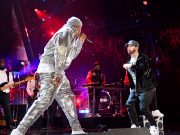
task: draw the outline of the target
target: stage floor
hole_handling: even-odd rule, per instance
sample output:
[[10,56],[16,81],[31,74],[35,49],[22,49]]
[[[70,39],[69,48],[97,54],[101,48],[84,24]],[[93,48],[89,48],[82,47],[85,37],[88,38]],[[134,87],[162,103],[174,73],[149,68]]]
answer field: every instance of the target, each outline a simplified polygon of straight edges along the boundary
[[[91,134],[95,133],[97,135],[101,134],[101,132],[105,131],[105,132],[109,130],[110,129],[111,131],[115,129],[120,129],[118,130],[127,129],[131,126],[130,125],[129,120],[126,114],[124,117],[103,117],[85,118],[79,118],[81,124],[84,131],[91,135]],[[44,126],[40,127],[37,127],[37,125],[33,125],[28,131],[26,135],[69,135],[71,134],[71,130],[67,124],[68,123],[64,124],[62,119],[56,119],[55,122],[56,125],[54,126],[48,125],[47,127],[46,120],[43,121]],[[180,124],[177,120],[177,122],[170,122],[165,120],[164,123],[164,135],[180,135]],[[2,130],[1,129],[0,135],[7,135],[11,134],[9,132],[5,132]],[[39,123],[34,123],[37,124]],[[51,127],[53,128],[50,128]]]
[[[29,131],[25,134],[28,135],[71,135],[71,130],[69,129],[50,129],[46,130],[38,129],[30,129],[32,130],[27,130]],[[85,131],[90,135],[105,135],[105,134],[99,131],[96,130],[98,129],[84,129],[84,131]],[[165,132],[164,135],[180,135],[180,131],[168,131],[170,132]],[[1,131],[0,134],[3,135],[10,135],[10,132],[5,132]],[[114,129],[110,129],[110,131],[105,132],[109,135],[109,133]],[[121,130],[123,129],[118,129]]]

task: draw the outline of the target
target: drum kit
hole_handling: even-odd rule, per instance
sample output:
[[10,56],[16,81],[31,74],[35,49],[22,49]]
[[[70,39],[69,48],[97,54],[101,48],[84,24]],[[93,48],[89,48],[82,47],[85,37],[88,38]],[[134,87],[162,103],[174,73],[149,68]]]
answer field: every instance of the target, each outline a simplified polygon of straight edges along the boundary
[[[122,109],[122,93],[121,89],[122,90],[121,86],[119,82],[115,83],[113,83],[101,85],[95,84],[96,83],[90,84],[84,84],[83,87],[94,89],[101,89],[101,94],[100,98],[99,111],[102,116],[105,115],[122,116],[123,116]],[[93,101],[91,101],[94,105],[95,103],[95,95],[93,95],[94,97],[93,96]],[[91,109],[90,107],[89,109]]]

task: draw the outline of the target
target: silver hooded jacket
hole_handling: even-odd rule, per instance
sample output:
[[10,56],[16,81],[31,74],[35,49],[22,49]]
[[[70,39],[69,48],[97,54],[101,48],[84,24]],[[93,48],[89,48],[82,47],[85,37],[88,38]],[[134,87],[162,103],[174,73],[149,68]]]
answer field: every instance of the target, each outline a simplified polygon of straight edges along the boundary
[[37,72],[40,73],[50,73],[55,72],[56,76],[57,75],[65,74],[63,72],[69,67],[72,61],[72,60],[76,58],[80,52],[82,48],[83,42],[81,41],[75,36],[76,32],[70,25],[66,24],[61,28],[61,29],[57,31],[47,44],[44,49],[44,53],[40,56],[40,64],[39,64]]

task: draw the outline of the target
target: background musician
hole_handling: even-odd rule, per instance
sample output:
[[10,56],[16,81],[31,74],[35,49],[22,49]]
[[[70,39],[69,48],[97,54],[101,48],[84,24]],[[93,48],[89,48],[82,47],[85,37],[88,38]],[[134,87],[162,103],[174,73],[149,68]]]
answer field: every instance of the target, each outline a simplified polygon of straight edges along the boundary
[[[5,115],[6,125],[6,129],[8,130],[12,130],[13,128],[12,124],[11,126],[12,121],[11,117],[10,102],[10,88],[7,88],[3,90],[0,90],[0,104],[2,107]],[[4,58],[0,58],[0,87],[7,86],[8,84],[12,84],[14,83],[13,79],[12,72],[9,71],[6,67],[6,62]]]
[[30,77],[33,77],[34,75],[34,79],[28,81],[27,83],[26,90],[28,95],[27,100],[28,104],[28,108],[30,108],[30,107],[34,101],[37,97],[39,93],[40,86],[38,73],[33,73],[31,70]]
[[[29,77],[33,77],[33,79],[29,80],[27,83],[26,87],[27,95],[28,95],[27,98],[28,108],[30,108],[33,103],[37,98],[40,92],[40,87],[39,74],[35,72],[35,74],[31,69],[29,76]],[[38,129],[43,127],[42,120],[42,116],[40,116],[37,121],[33,124],[32,128],[36,128]]]
[[[88,88],[89,104],[89,112],[90,110],[88,117],[97,116],[95,117],[100,117],[99,110],[100,97],[102,88],[96,88],[94,87],[103,86],[101,85],[105,84],[105,75],[102,71],[101,69],[101,65],[99,61],[96,61],[94,64],[94,65],[93,69],[89,71],[87,75],[86,80],[88,84],[93,84],[91,85],[93,86]],[[94,96],[95,98],[95,99],[93,98]]]

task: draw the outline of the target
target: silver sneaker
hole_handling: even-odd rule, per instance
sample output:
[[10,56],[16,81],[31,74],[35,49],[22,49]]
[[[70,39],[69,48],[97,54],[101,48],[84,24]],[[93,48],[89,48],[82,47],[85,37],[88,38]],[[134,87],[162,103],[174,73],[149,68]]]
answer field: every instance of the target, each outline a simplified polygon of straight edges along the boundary
[[18,130],[19,129],[16,129],[12,130],[12,131],[10,135],[25,135]]
[[97,117],[101,117],[102,116],[98,113],[94,115]]
[[72,135],[83,134],[88,134],[82,130],[77,130],[79,131],[72,131]]
[[92,115],[94,114],[89,113],[87,117],[89,118],[94,116]]
[[135,124],[132,124],[130,128],[140,128],[140,126],[136,126]]

